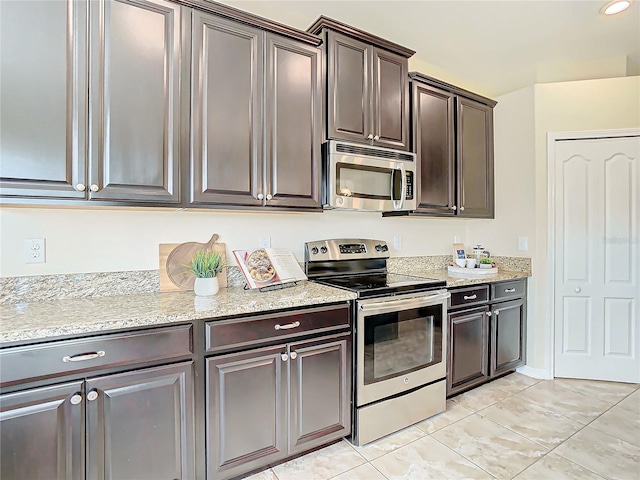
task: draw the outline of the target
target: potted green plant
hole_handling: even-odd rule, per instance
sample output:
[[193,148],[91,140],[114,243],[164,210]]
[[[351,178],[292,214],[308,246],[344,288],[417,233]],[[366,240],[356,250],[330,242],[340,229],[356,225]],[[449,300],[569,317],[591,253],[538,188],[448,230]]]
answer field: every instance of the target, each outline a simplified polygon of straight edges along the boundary
[[484,257],[479,259],[479,267],[482,268],[486,269],[488,268],[492,268],[493,265],[491,264],[493,263],[491,258]]
[[209,249],[198,250],[193,257],[189,266],[196,277],[194,284],[194,291],[197,296],[211,296],[217,294],[219,290],[219,284],[216,275],[222,272],[224,266],[222,262],[220,254]]

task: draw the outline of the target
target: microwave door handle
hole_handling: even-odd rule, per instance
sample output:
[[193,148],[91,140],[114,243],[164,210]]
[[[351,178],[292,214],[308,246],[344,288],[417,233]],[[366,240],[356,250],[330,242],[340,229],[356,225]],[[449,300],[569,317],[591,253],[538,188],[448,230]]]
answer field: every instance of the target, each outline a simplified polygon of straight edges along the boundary
[[[406,193],[407,183],[406,172],[404,164],[400,163],[398,168],[395,169],[391,179],[391,184],[392,198],[394,210],[400,210],[403,206],[406,199]],[[401,195],[399,200],[393,199],[393,191],[395,183],[395,176],[399,169],[401,176]]]

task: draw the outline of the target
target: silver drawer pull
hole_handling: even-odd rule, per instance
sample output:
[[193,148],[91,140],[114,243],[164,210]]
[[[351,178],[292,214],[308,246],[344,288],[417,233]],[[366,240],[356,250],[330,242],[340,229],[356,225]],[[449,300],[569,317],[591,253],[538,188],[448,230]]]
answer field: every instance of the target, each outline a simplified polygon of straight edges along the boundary
[[475,295],[468,296],[464,296],[463,299],[466,300],[472,300],[477,299],[477,294],[473,294]]
[[517,290],[514,288],[508,288],[504,290],[504,293],[513,293]]
[[64,356],[62,360],[66,363],[69,362],[76,362],[90,360],[101,357],[105,356],[105,351],[99,351],[97,352],[92,352],[74,355],[72,356]]
[[300,322],[299,321],[295,321],[295,322],[288,324],[283,325],[277,324],[276,324],[274,328],[277,330],[286,329],[290,329],[295,328],[300,326]]

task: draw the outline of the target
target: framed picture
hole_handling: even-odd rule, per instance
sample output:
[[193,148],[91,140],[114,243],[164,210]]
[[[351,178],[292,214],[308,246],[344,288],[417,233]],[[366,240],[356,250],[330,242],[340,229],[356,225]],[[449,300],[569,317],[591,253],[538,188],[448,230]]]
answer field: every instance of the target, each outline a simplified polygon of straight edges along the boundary
[[466,258],[466,254],[464,248],[464,244],[460,243],[454,243],[453,246],[453,258],[454,262],[458,259],[464,259]]

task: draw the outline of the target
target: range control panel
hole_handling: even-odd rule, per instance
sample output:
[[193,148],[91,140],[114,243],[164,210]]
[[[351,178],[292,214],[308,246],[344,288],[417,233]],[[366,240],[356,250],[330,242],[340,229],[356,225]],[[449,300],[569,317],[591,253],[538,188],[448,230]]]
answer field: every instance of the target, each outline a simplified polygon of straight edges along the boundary
[[358,239],[335,239],[331,240],[324,240],[305,243],[305,262],[359,259],[389,258],[389,249],[387,243],[382,240]]

